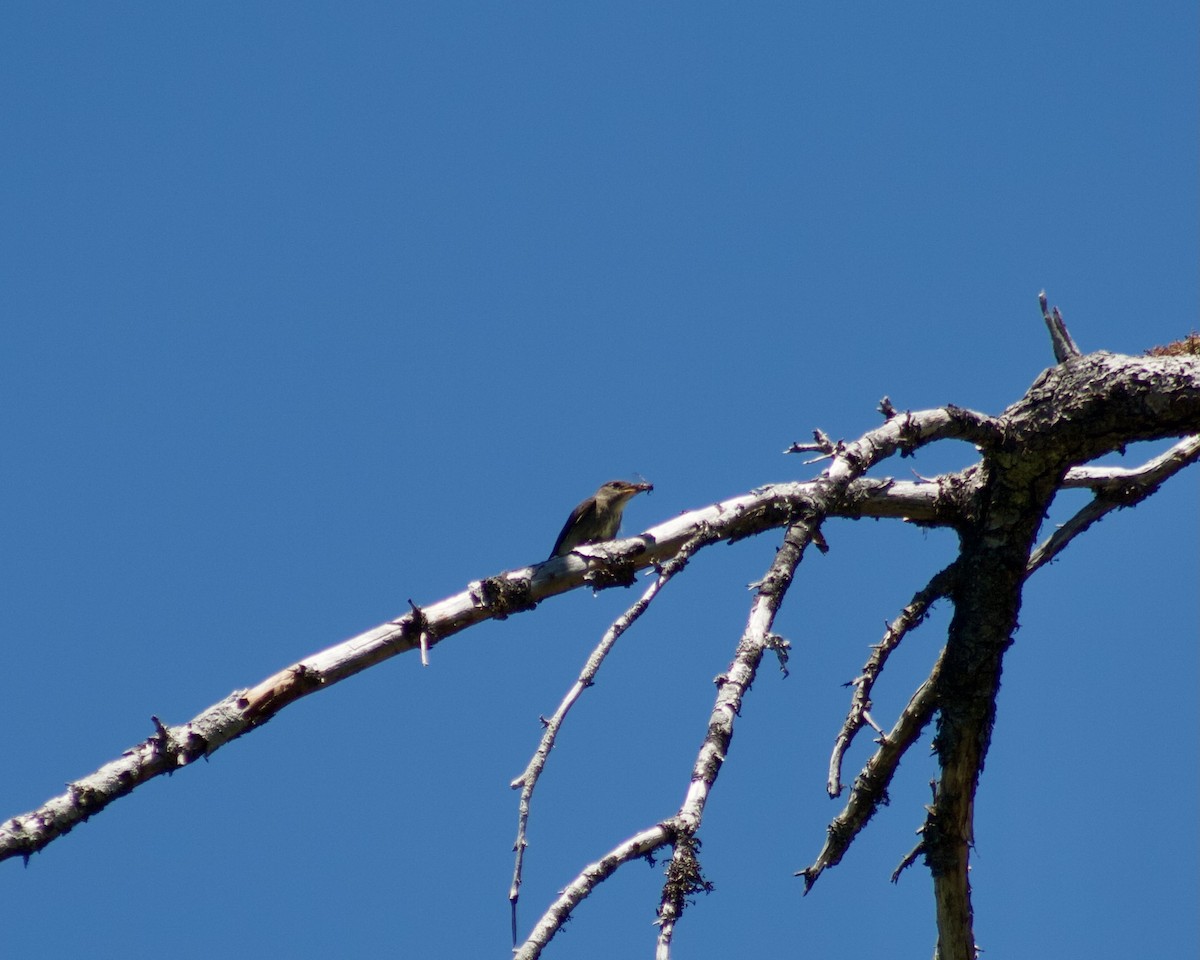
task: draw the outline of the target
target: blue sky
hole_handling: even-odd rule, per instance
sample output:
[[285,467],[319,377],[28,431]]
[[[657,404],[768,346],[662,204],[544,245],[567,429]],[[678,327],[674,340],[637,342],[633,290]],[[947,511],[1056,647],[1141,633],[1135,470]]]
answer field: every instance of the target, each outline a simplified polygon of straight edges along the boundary
[[[494,572],[543,559],[569,509],[605,479],[642,473],[656,488],[627,511],[627,532],[771,481],[808,477],[813,469],[779,452],[817,427],[850,438],[875,425],[882,394],[904,409],[951,403],[999,413],[1053,360],[1035,296],[1045,286],[1082,348],[1136,353],[1197,328],[1197,8],[1174,0],[1149,8],[1101,1],[1083,4],[686,4],[7,4],[0,33],[0,307],[6,693],[0,700],[0,818],[27,811],[151,733],[152,713],[174,724],[301,657]],[[574,594],[437,646],[428,670],[406,655],[287,710],[269,725],[189,769],[141,788],[33,859],[0,867],[13,956],[209,957],[229,951],[306,957],[505,956],[516,796],[507,788],[591,647],[633,593]],[[1197,495],[1194,469],[1140,507],[1110,517],[1031,583],[1005,671],[996,734],[979,796],[974,882],[978,938],[990,956],[1188,956],[1197,930]],[[766,668],[753,690],[702,830],[704,868],[717,890],[687,913],[675,941],[680,955],[705,960],[759,947],[816,956],[929,956],[934,938],[929,878],[921,866],[887,883],[921,822],[934,767],[922,750],[904,764],[887,810],[806,899],[792,872],[810,863],[839,804],[824,797],[825,768],[852,678],[888,620],[952,553],[951,538],[888,523],[828,525],[831,554],[807,559],[777,626],[795,647],[787,680]],[[678,807],[712,702],[711,678],[727,665],[774,536],[708,550],[625,639],[571,720],[536,797],[522,908],[523,930],[583,864]],[[637,865],[606,884],[550,949],[562,958],[650,955],[660,870]],[[935,658],[947,617],[943,609],[907,644],[875,696],[886,727]],[[970,462],[962,445],[916,459],[925,474]]]

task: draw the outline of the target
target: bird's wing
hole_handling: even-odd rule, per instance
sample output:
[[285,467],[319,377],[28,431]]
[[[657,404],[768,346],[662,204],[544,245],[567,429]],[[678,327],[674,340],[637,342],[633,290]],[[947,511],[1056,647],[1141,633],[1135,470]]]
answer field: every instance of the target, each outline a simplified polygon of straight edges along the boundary
[[[551,558],[562,555],[560,552],[568,538],[568,536],[581,521],[586,522],[594,516],[597,510],[597,505],[594,497],[589,497],[574,508],[560,532],[550,556]],[[570,544],[572,548],[579,544],[575,542]]]

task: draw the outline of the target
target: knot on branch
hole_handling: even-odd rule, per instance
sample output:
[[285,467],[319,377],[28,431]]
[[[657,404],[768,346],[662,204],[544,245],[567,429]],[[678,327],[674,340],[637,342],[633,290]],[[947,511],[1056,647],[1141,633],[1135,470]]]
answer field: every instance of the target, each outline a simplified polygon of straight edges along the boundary
[[[156,716],[150,717],[157,732],[145,741],[158,756],[169,758],[176,766],[183,767],[208,753],[208,740],[194,731],[189,724],[186,729],[186,736],[182,739],[177,738],[169,728]],[[73,793],[78,787],[74,783],[71,787]]]
[[884,806],[890,806],[890,796],[888,792],[886,780],[873,775],[869,769],[864,769],[856,777],[852,788],[855,793],[867,800],[873,805]]
[[629,587],[634,585],[636,581],[637,566],[632,556],[610,555],[603,559],[589,557],[589,568],[584,578],[592,587],[594,591],[616,587]]
[[[914,456],[916,450],[921,444],[922,439],[920,425],[913,417],[911,411],[906,411],[900,426],[899,439],[899,450],[901,458]],[[893,417],[888,417],[889,421],[899,414],[893,414]]]
[[660,918],[667,912],[676,918],[682,914],[685,905],[694,905],[696,894],[713,892],[714,885],[703,876],[697,853],[702,842],[689,832],[680,832],[675,839],[675,852],[667,868],[662,903],[659,909]]
[[1103,490],[1096,491],[1096,500],[1101,503],[1115,505],[1120,509],[1133,506],[1157,491],[1159,484],[1150,484],[1140,485],[1133,480],[1123,484],[1115,484],[1106,486]]
[[103,807],[105,798],[103,792],[93,787],[76,782],[68,784],[68,791],[72,802],[82,813],[84,819],[88,819],[88,809]]
[[177,748],[177,744],[171,732],[156,715],[152,715],[151,720],[157,732],[148,740],[149,745],[160,755],[167,756],[173,754]]
[[407,601],[411,610],[409,614],[392,622],[401,628],[396,639],[406,642],[419,642],[422,634],[426,634],[429,629],[429,622],[424,612],[410,597]]
[[537,602],[532,599],[532,583],[528,577],[510,578],[503,576],[496,576],[482,580],[476,593],[479,602],[490,611],[494,619],[502,620],[515,613],[525,612],[536,608]]

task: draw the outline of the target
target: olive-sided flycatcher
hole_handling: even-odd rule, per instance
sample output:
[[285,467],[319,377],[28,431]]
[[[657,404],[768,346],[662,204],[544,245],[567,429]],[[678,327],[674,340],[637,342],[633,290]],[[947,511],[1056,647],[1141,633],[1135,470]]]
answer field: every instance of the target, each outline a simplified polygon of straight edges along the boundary
[[654,489],[652,484],[613,480],[603,484],[596,493],[575,507],[558,537],[550,557],[566,556],[576,547],[583,544],[595,543],[613,539],[618,532],[626,503],[636,494]]

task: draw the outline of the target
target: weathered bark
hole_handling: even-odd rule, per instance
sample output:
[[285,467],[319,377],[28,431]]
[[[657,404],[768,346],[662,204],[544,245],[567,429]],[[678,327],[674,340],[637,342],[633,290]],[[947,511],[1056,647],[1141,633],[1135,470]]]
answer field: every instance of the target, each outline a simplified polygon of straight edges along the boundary
[[924,832],[926,862],[935,880],[940,960],[974,960],[975,951],[968,877],[969,850],[973,840],[974,797],[991,738],[1004,653],[1013,640],[1031,553],[1041,522],[1068,469],[1139,440],[1196,432],[1200,401],[1196,360],[1181,358],[1141,360],[1101,353],[1071,359],[1040,376],[1024,398],[1000,416],[1002,440],[987,450],[968,496],[972,520],[961,529],[960,569],[950,593],[954,608],[937,689],[939,713],[935,745],[943,772]]

